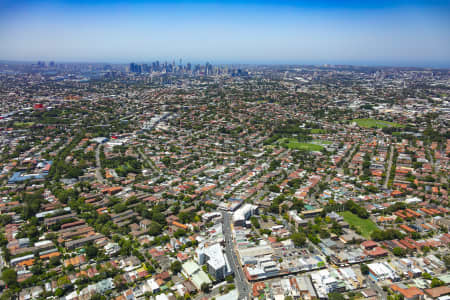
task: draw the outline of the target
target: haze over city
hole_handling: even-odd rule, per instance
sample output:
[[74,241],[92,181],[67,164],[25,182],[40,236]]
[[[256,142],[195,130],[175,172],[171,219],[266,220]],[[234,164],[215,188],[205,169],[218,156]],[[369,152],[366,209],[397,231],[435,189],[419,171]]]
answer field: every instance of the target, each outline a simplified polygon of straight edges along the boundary
[[446,67],[450,65],[450,5],[447,1],[194,1],[0,1],[0,59],[22,61],[50,60],[72,62],[121,62],[181,59],[199,62],[232,63],[253,63],[348,64]]

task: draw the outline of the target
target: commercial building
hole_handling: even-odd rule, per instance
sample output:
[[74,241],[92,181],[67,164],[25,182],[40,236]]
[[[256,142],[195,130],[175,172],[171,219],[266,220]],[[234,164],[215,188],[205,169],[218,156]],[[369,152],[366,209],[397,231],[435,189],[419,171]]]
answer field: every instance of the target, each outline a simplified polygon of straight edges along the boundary
[[245,226],[245,221],[249,219],[252,215],[254,215],[258,213],[258,208],[256,205],[248,204],[249,203],[245,204],[240,208],[234,212],[233,217],[233,224],[236,226]]
[[334,270],[322,269],[324,270],[317,271],[311,274],[311,278],[314,285],[316,291],[320,299],[327,299],[329,293],[336,292],[342,292],[346,290],[346,287],[344,282],[340,275]]
[[208,267],[208,272],[218,281],[224,280],[226,276],[232,274],[232,271],[228,261],[222,250],[221,244],[217,243],[208,247],[199,247],[197,250],[198,262],[201,266],[206,263]]
[[198,264],[191,260],[189,261],[188,261],[182,265],[182,274],[191,281],[198,290],[200,290],[203,284],[207,284],[208,285],[212,284],[212,282],[209,278],[207,274],[202,270]]
[[386,263],[382,262],[384,263],[374,263],[368,264],[369,270],[369,276],[370,276],[377,281],[381,281],[384,280],[389,279],[392,281],[397,281],[401,278],[397,275],[393,268]]

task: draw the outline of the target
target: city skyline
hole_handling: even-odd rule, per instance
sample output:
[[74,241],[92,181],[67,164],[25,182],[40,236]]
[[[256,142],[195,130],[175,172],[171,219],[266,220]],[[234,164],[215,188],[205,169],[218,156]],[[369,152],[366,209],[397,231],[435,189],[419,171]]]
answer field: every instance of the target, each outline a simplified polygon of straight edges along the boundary
[[28,61],[105,62],[114,63],[145,62],[156,60],[169,61],[181,59],[192,62],[270,64],[340,64],[433,67],[450,67],[450,5],[445,1],[367,1],[362,4],[355,1],[336,2],[332,1],[311,2],[307,1],[198,1],[190,3],[183,1],[133,1],[126,4],[120,1],[84,1],[80,2],[70,1],[37,3],[33,1],[0,4],[0,60]]

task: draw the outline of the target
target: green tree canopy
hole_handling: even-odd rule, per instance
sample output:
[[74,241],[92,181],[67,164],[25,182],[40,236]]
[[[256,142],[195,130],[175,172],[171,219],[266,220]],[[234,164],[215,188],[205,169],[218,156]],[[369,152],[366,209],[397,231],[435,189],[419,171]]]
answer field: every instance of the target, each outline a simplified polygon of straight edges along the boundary
[[172,263],[170,267],[171,271],[175,274],[177,274],[181,271],[182,267],[181,262],[177,260]]
[[8,287],[12,287],[17,285],[17,274],[15,270],[13,269],[5,268],[2,272],[2,279]]
[[305,245],[306,241],[306,237],[304,233],[296,232],[291,235],[291,239],[296,247],[301,247]]

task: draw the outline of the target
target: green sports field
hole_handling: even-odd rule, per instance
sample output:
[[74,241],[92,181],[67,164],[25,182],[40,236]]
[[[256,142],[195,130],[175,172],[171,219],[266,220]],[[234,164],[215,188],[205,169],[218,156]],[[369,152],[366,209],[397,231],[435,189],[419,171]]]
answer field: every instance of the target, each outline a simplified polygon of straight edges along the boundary
[[290,138],[287,138],[280,140],[281,144],[285,144],[288,148],[293,149],[311,151],[321,151],[324,147],[320,145],[311,143],[298,142],[296,139]]
[[311,129],[311,134],[323,134],[327,133],[327,131],[323,129]]
[[392,127],[396,127],[400,128],[404,127],[404,125],[397,123],[379,120],[371,119],[355,119],[351,121],[356,123],[359,127],[370,128],[376,127],[377,128]]
[[14,122],[13,126],[16,128],[26,128],[30,127],[34,125],[34,122]]
[[370,235],[374,230],[378,229],[375,223],[374,223],[369,219],[363,219],[359,217],[351,212],[347,211],[343,211],[345,212],[338,213],[343,216],[344,220],[351,225],[352,225],[360,230],[362,236],[366,237],[364,238],[370,239]]

